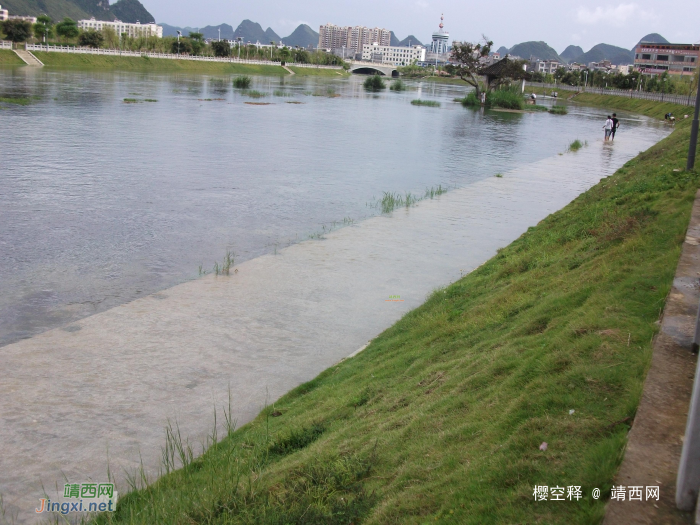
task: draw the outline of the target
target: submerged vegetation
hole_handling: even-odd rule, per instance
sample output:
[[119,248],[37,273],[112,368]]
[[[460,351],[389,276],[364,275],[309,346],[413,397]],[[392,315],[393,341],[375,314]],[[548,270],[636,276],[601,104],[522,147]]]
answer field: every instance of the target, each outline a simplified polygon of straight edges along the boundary
[[568,112],[566,106],[560,105],[554,105],[553,107],[549,109],[549,113],[557,115],[566,115]]
[[386,85],[380,75],[374,75],[369,77],[365,80],[363,84],[364,88],[368,91],[377,92],[382,90],[386,88]]
[[0,103],[5,103],[25,106],[31,104],[31,99],[26,97],[6,97],[0,96]]
[[263,98],[269,95],[267,93],[256,90],[244,90],[243,93],[245,95],[252,98]]
[[399,79],[394,81],[393,81],[390,86],[390,90],[400,92],[400,91],[404,91],[408,89],[406,83]]
[[588,145],[587,141],[583,142],[582,142],[578,139],[577,139],[570,143],[568,147],[568,151],[574,152],[577,151],[583,147]]
[[437,101],[427,100],[415,99],[411,101],[411,105],[419,106],[436,107],[440,107],[441,103]]
[[449,191],[445,187],[439,185],[436,187],[427,188],[422,196],[407,192],[402,195],[397,192],[384,192],[381,200],[376,202],[375,206],[381,209],[382,213],[389,213],[398,208],[404,207],[407,208],[412,206],[425,199],[432,199],[441,195]]
[[240,89],[248,89],[252,82],[251,76],[244,75],[242,76],[238,76],[234,78],[232,82],[234,87]]
[[[521,110],[526,107],[519,89],[515,87],[505,87],[500,89],[492,91],[488,91],[486,94],[484,107],[489,108],[499,108],[517,110]],[[459,102],[466,107],[480,107],[481,103],[473,90],[463,98],[454,99],[455,102]]]
[[[215,275],[230,275],[231,268],[234,266],[234,253],[228,250],[227,251],[221,264],[217,261],[215,261],[213,268],[211,272]],[[199,265],[198,271],[199,277],[210,273],[209,271],[203,269],[203,265]]]

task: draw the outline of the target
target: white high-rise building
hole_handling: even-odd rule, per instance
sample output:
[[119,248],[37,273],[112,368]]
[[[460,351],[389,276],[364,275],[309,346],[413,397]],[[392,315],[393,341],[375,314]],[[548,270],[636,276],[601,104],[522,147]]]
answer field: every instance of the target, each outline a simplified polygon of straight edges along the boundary
[[426,55],[426,48],[420,45],[414,45],[410,47],[396,46],[381,46],[377,44],[368,45],[364,44],[362,52],[362,60],[379,62],[396,66],[406,66],[416,62],[420,62],[425,61]]
[[328,24],[320,26],[319,35],[319,41],[318,48],[336,50],[343,48],[349,57],[357,53],[361,53],[364,45],[371,45],[375,43],[382,46],[389,46],[391,34],[390,30],[381,28],[371,28],[363,26],[337,26],[333,24]]
[[439,31],[432,34],[432,42],[430,48],[430,52],[437,55],[446,54],[449,49],[449,33],[444,30],[444,26],[443,22],[444,18],[444,15],[441,15],[439,27]]
[[100,31],[105,28],[110,28],[114,30],[117,35],[128,34],[126,35],[133,38],[142,37],[155,36],[159,38],[163,37],[163,27],[153,23],[148,24],[134,23],[127,23],[119,20],[109,21],[103,21],[92,18],[89,20],[78,20],[78,27],[83,30],[93,30]]

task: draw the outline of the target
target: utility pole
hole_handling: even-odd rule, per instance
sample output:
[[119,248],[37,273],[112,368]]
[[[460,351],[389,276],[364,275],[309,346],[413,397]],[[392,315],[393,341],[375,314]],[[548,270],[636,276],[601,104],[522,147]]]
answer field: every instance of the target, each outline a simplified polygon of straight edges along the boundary
[[694,167],[697,143],[698,141],[699,116],[700,112],[700,84],[697,88],[694,116],[691,126],[691,132],[689,150],[686,169],[688,171],[692,170]]

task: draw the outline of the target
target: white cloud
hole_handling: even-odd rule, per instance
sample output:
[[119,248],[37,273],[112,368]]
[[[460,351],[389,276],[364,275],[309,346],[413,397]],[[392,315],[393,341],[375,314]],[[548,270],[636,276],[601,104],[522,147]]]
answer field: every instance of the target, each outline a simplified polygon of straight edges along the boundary
[[637,3],[625,3],[615,6],[598,7],[592,9],[585,7],[579,7],[577,11],[577,21],[583,24],[593,25],[597,24],[619,26],[623,25],[632,19],[637,19],[646,20],[654,18],[654,13],[651,11],[644,11]]

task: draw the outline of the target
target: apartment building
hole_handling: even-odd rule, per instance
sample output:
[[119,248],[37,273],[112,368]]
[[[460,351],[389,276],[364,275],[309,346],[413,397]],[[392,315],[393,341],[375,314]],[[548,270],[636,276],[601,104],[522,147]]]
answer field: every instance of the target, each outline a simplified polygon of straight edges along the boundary
[[362,49],[362,60],[377,62],[399,66],[409,65],[416,61],[421,62],[425,61],[426,55],[426,48],[419,45],[415,45],[410,47],[390,46],[384,46],[376,44],[369,45],[365,44]]
[[2,7],[0,4],[0,22],[2,22],[8,20],[9,16],[9,13],[7,9],[2,9]]
[[563,65],[557,61],[553,60],[533,60],[530,64],[530,70],[535,71],[546,74],[554,74],[559,67],[563,67]]
[[78,27],[83,30],[93,30],[100,31],[105,28],[110,28],[114,30],[117,35],[127,34],[127,36],[134,38],[143,36],[144,37],[155,36],[162,39],[163,33],[163,27],[153,23],[149,24],[133,23],[127,23],[119,20],[109,21],[103,21],[92,18],[89,20],[78,20]]
[[664,44],[648,43],[642,42],[635,49],[635,55],[634,64],[635,68],[645,74],[649,74],[656,75],[666,73],[677,75],[693,75],[697,69],[700,58],[700,45],[696,44]]
[[390,30],[379,28],[371,28],[363,26],[339,26],[332,24],[328,24],[320,26],[319,35],[319,48],[332,50],[337,49],[344,49],[348,56],[357,53],[362,53],[364,45],[371,45],[376,43],[382,46],[390,46],[390,38],[391,34]]

